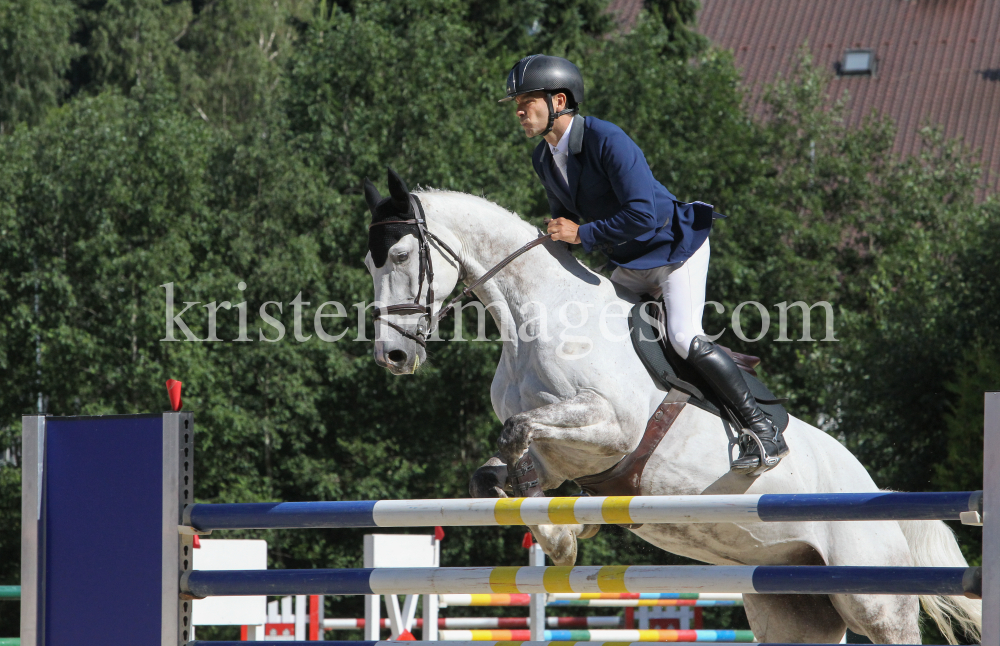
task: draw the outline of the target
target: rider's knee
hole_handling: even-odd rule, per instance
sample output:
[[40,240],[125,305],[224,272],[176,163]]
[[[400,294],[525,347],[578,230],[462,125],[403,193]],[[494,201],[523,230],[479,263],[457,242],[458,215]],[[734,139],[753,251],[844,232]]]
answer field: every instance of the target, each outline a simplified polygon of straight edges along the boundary
[[696,329],[692,326],[672,326],[668,324],[668,328],[667,335],[672,347],[682,359],[687,360],[692,341],[698,336],[704,334],[701,329]]

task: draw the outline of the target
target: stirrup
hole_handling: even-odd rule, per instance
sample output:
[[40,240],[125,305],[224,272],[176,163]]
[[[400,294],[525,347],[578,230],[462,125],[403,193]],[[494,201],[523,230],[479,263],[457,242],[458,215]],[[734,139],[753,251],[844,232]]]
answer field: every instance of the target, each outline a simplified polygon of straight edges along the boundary
[[[746,469],[750,471],[749,475],[756,477],[776,467],[781,460],[781,456],[769,455],[758,435],[746,427],[741,430],[743,437],[748,437],[756,443],[760,453],[758,455],[742,456],[755,458],[755,462],[753,466],[747,465]],[[776,430],[776,436],[781,431]],[[763,460],[760,459],[763,455]]]
[[[780,463],[782,457],[768,454],[758,436],[752,431],[723,417],[724,426],[729,440],[729,448],[730,472],[745,474],[749,477],[757,477],[774,468]],[[747,455],[750,441],[756,442],[760,455]],[[739,453],[735,460],[732,456],[734,448],[738,448]],[[744,464],[737,464],[737,460],[745,459],[753,458]],[[776,432],[776,438],[781,434],[780,428],[774,427]],[[765,458],[761,464],[761,456]]]

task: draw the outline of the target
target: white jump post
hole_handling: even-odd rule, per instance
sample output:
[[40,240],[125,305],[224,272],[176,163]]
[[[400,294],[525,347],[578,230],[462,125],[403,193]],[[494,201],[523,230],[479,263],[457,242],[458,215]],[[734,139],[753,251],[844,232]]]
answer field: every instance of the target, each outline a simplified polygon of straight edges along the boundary
[[983,621],[982,628],[982,644],[993,646],[1000,644],[1000,392],[985,392],[984,427],[984,455],[982,563],[983,567],[982,598]]
[[[440,541],[433,535],[385,534],[369,534],[364,536],[364,553],[363,560],[365,568],[428,567],[440,567]],[[408,631],[413,627],[418,595],[407,595],[401,609],[396,595],[385,594],[385,601],[391,632],[392,639],[397,639],[402,631]],[[380,641],[381,607],[381,595],[365,595],[365,612],[364,640]],[[438,600],[436,594],[423,594],[424,627],[421,640],[428,641],[437,641],[437,610]]]
[[[529,622],[531,641],[544,641],[545,637],[546,621],[545,616],[546,598],[546,594],[532,594],[529,609]],[[540,567],[545,566],[545,554],[540,544],[534,542],[529,549],[529,566],[536,567]]]

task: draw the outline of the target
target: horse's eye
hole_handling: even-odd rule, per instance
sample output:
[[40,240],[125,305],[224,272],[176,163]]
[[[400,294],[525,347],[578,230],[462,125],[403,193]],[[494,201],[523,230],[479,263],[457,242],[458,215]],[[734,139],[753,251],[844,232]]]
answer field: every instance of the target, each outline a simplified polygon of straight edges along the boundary
[[394,255],[394,262],[398,264],[404,263],[408,260],[409,256],[409,252],[399,252]]

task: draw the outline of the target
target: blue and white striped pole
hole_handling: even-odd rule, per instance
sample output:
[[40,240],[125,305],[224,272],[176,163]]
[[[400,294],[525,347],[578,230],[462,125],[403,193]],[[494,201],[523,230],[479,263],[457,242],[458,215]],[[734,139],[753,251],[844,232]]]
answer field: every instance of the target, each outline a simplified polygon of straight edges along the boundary
[[412,568],[322,569],[299,570],[191,571],[180,577],[181,592],[197,598],[216,596],[319,594],[346,595],[391,594],[625,592],[651,592],[666,589],[682,592],[725,592],[791,594],[863,594],[981,596],[981,568],[773,566],[582,566],[575,567]]
[[351,501],[209,504],[191,504],[184,511],[184,523],[201,531],[232,529],[350,528],[389,527],[534,525],[545,524],[609,524],[828,521],[927,520],[960,520],[963,513],[982,511],[982,492],[923,493],[874,492],[866,493],[591,497]]

